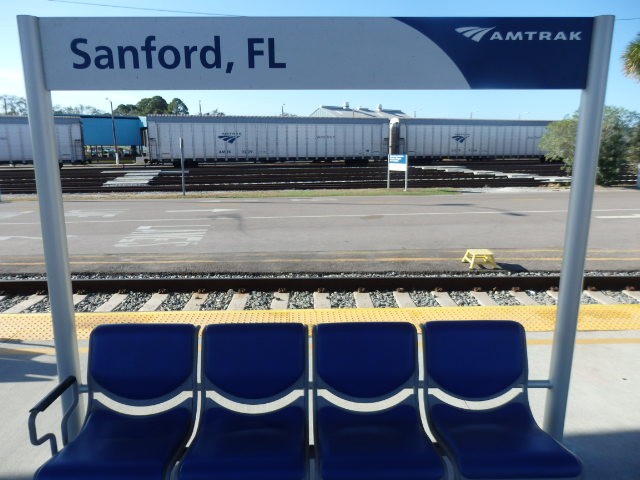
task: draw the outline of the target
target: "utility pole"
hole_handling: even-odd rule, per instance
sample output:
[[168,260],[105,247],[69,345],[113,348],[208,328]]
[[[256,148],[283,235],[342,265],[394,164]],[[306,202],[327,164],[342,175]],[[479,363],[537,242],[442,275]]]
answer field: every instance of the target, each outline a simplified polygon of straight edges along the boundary
[[108,98],[105,100],[109,101],[111,114],[112,126],[113,139],[115,156],[115,161],[116,165],[119,165],[119,155],[117,147],[117,141],[116,128],[113,109],[112,101]]

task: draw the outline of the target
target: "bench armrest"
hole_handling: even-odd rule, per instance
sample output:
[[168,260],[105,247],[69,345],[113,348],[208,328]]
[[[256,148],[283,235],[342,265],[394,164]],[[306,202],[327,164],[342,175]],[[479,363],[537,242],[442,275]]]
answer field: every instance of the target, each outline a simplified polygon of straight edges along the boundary
[[58,452],[56,436],[52,433],[48,433],[40,437],[37,436],[36,427],[36,418],[38,414],[44,411],[69,388],[73,387],[73,401],[69,408],[64,413],[61,423],[61,429],[63,446],[68,443],[67,422],[71,413],[77,406],[79,397],[79,393],[77,379],[73,376],[69,376],[59,384],[35,406],[31,408],[28,423],[30,442],[37,446],[49,441],[51,450],[53,456]]

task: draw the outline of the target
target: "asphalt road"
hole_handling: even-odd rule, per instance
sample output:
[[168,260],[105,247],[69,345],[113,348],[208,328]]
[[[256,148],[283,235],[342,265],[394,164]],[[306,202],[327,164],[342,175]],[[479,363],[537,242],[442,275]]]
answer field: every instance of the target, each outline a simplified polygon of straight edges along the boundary
[[[569,191],[536,190],[500,191],[432,196],[331,197],[231,199],[182,198],[176,199],[97,200],[77,198],[65,200],[65,215],[72,272],[302,272],[398,271],[411,272],[465,271],[469,265],[459,262],[467,248],[491,248],[499,265],[509,269],[560,271]],[[640,189],[603,189],[596,192],[591,226],[587,270],[640,270]],[[0,273],[28,273],[45,272],[38,201],[16,201],[5,196],[0,204]]]

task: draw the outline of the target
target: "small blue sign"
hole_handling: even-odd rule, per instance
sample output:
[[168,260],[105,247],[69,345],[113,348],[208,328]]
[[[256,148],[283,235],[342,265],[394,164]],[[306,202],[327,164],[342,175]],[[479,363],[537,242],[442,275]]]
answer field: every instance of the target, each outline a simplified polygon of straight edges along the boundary
[[401,155],[395,154],[393,155],[389,155],[388,160],[388,169],[391,171],[407,171],[408,163],[408,155]]

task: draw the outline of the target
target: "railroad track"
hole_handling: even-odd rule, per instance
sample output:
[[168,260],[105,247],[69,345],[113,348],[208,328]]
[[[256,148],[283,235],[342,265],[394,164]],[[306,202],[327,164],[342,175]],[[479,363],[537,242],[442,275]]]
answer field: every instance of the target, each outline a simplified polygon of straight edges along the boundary
[[[367,308],[529,305],[553,305],[557,302],[559,278],[554,275],[500,276],[386,276],[382,275],[360,276],[313,276],[294,275],[283,277],[257,276],[202,278],[185,277],[149,278],[118,278],[76,279],[72,281],[76,311],[88,312],[182,310],[252,310],[316,308]],[[619,275],[589,275],[585,277],[582,302],[586,304],[640,304],[640,276]],[[49,311],[46,280],[38,279],[0,280],[0,313],[35,313]]]
[[[386,187],[386,166],[382,164],[371,164],[366,167],[351,167],[336,163],[320,165],[285,163],[281,164],[219,164],[189,169],[186,176],[186,187],[188,191],[238,191],[300,189],[353,189]],[[181,178],[179,170],[163,167],[143,167],[129,166],[125,169],[102,167],[64,167],[61,171],[62,193],[151,192],[181,192]],[[452,187],[477,188],[489,186],[494,187],[530,187],[542,185],[543,181],[530,177],[497,177],[487,172],[450,172],[418,168],[411,168],[410,182],[411,188],[433,188]],[[0,169],[0,192],[7,194],[31,194],[36,192],[33,169]],[[558,165],[531,163],[532,175],[558,176]],[[481,171],[483,167],[510,169],[519,173],[526,173],[527,165],[521,162],[509,167],[505,161],[501,164],[480,164],[470,167]],[[404,179],[394,175],[392,187],[404,187]]]

